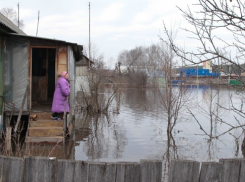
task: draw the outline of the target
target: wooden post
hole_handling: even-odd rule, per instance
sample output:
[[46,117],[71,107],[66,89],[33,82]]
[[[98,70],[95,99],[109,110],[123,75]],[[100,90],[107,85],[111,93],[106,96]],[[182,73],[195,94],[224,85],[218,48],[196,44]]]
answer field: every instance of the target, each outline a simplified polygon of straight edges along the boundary
[[5,139],[6,145],[6,150],[9,151],[11,150],[11,142],[12,130],[12,126],[11,128],[10,126],[6,128],[6,141]]
[[21,182],[22,180],[22,176],[23,160],[22,158],[12,157],[0,156],[0,181],[8,181]]
[[223,167],[222,182],[239,182],[239,177],[241,165],[241,160],[234,158],[236,159],[220,159],[219,161],[223,163]]
[[26,156],[24,159],[24,172],[23,181],[27,182],[40,181],[51,182],[55,181],[55,168],[56,158],[37,157],[30,156]]
[[[141,182],[161,182],[162,180],[162,161],[154,160],[141,160],[140,163],[141,180]],[[177,182],[176,180],[175,182]]]
[[240,182],[245,181],[245,171],[244,173],[245,169],[245,159],[241,159],[241,163],[240,174],[239,180]]
[[32,107],[31,105],[32,93],[32,75],[31,77],[32,69],[32,49],[31,44],[29,39],[28,42],[28,81],[29,89],[28,93],[30,94],[27,95],[27,99],[28,113]]
[[23,107],[24,107],[27,94],[29,88],[28,85],[24,94],[24,97],[23,98],[21,107],[19,113],[17,120],[17,122],[15,126],[14,130],[15,134],[18,128],[19,124],[22,114]]
[[221,181],[222,179],[223,164],[220,162],[203,162],[202,165],[201,169],[199,182],[212,182]]
[[124,181],[131,182],[140,182],[140,165],[141,164],[137,163],[120,162],[116,164],[116,182],[126,182]]
[[58,160],[58,166],[57,181],[59,182],[72,181],[70,182],[74,181],[75,161],[71,160]]
[[180,160],[172,160],[170,165],[170,169],[169,178],[168,182],[198,182],[199,178],[199,175],[200,163],[196,161]]
[[4,120],[5,128],[8,128],[6,127],[10,126],[10,120],[9,116],[4,115]]
[[74,181],[79,182],[87,182],[88,172],[88,168],[89,164],[85,161],[76,161],[75,168]]

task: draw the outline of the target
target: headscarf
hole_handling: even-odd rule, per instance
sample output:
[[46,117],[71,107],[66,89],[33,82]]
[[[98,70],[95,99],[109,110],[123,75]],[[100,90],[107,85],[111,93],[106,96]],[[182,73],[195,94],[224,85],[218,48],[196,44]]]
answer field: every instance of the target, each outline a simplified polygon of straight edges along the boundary
[[61,73],[61,77],[65,77],[67,75],[65,74],[69,74],[65,71],[62,71]]

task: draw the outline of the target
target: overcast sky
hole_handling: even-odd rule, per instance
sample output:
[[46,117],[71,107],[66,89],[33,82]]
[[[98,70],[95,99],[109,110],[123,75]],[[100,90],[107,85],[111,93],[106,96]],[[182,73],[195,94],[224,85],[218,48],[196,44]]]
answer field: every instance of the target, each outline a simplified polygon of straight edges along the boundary
[[[40,11],[40,18],[39,23],[38,36],[63,40],[80,44],[88,47],[89,35],[89,10],[88,5],[90,1],[91,9],[91,42],[96,45],[100,53],[103,53],[107,64],[114,65],[120,52],[124,50],[129,50],[134,48],[137,46],[149,46],[154,43],[159,43],[159,35],[163,36],[163,20],[169,28],[171,27],[187,26],[187,25],[176,6],[187,9],[187,5],[191,5],[198,0],[172,0],[168,1],[164,0],[104,0],[93,0],[89,1],[85,0],[16,0],[3,0],[1,3],[1,8],[8,7],[13,7],[17,12],[17,4],[20,3],[20,19],[23,19],[25,26],[23,31],[29,35],[35,36],[37,29],[37,21],[38,11]],[[184,37],[178,36],[178,43],[186,45]]]

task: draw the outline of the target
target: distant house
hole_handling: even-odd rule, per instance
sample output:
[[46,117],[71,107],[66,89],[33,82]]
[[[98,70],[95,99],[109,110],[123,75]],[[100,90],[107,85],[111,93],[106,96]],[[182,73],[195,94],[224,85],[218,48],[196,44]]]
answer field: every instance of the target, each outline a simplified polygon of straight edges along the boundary
[[[78,44],[55,39],[31,36],[27,35],[9,20],[0,13],[0,37],[1,41],[0,48],[1,52],[0,63],[3,67],[0,67],[0,75],[4,75],[0,79],[0,94],[7,100],[13,103],[12,107],[5,104],[4,113],[6,117],[13,111],[13,115],[17,115],[21,109],[22,103],[24,101],[23,114],[21,115],[28,115],[33,111],[32,104],[33,101],[37,101],[41,104],[52,100],[53,95],[58,76],[63,70],[68,71],[71,91],[69,98],[70,106],[73,107],[75,96],[75,77],[76,61],[79,61],[82,56],[83,46]],[[26,94],[26,100],[24,100],[25,95]]]
[[89,66],[90,68],[93,63],[93,62],[88,60],[90,59],[84,55],[83,55],[81,60],[80,58],[80,60],[76,62],[76,76],[84,76],[88,75],[88,72],[89,68]]

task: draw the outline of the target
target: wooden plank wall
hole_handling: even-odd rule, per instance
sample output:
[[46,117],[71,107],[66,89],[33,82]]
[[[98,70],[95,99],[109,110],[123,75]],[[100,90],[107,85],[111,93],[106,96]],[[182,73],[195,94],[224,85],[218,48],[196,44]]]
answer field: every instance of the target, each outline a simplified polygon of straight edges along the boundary
[[129,162],[107,163],[100,162],[98,163],[94,162],[90,162],[70,160],[60,160],[56,161],[56,158],[38,157],[31,156],[27,156],[23,158],[17,158],[2,156],[0,156],[0,181],[3,182],[13,182],[11,181],[19,182],[23,181],[28,182],[40,181],[51,182],[63,182],[67,181],[72,182],[144,182],[161,182],[162,176],[162,161],[141,160],[140,163]]
[[220,159],[219,162],[205,162],[201,163],[196,161],[180,160],[172,160],[170,165],[170,169],[169,178],[168,182],[244,182],[245,180],[245,159],[240,159],[234,158],[236,159]]
[[56,76],[57,74],[56,78],[56,80],[59,73],[60,75],[62,71],[68,71],[67,55],[67,47],[65,46],[59,46],[58,51],[58,62],[57,60],[58,66],[57,70],[56,74],[57,72]]

